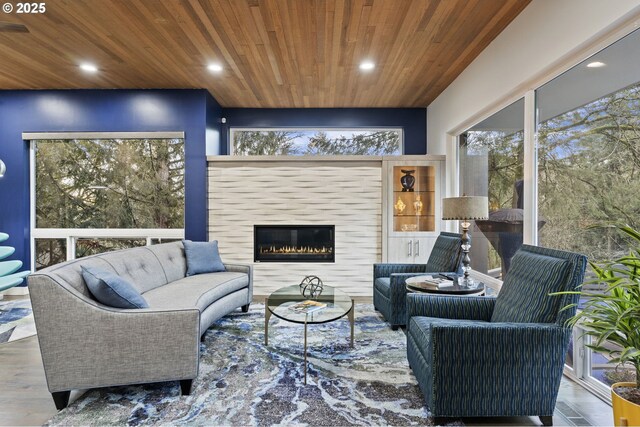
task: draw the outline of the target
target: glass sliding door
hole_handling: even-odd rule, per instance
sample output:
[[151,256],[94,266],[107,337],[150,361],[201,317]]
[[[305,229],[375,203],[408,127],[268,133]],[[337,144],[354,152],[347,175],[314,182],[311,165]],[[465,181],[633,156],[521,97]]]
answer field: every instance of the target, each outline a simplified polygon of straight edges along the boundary
[[[547,223],[538,231],[539,245],[583,253],[592,261],[614,259],[627,253],[630,247],[627,239],[613,227],[612,223],[625,223],[640,229],[640,151],[640,31],[635,31],[536,90],[537,119],[538,203],[539,218]],[[615,380],[628,379],[634,374],[626,368],[613,366],[606,357],[595,353],[585,346],[587,340],[576,341],[578,353],[583,354],[582,366],[578,366],[573,358],[573,372],[580,378],[604,390]],[[597,285],[585,284],[587,289],[598,291]]]

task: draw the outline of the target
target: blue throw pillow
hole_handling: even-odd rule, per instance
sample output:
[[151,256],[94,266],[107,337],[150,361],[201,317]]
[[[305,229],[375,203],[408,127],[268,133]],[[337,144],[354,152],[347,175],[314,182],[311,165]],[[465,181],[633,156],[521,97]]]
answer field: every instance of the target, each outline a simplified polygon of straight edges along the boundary
[[209,273],[226,271],[219,254],[218,245],[218,241],[216,240],[209,242],[195,242],[188,240],[183,240],[187,264],[187,271],[186,275],[190,276],[203,273]]
[[147,302],[131,284],[116,274],[97,268],[82,266],[82,275],[88,288],[93,296],[101,303],[112,307],[129,309],[148,308],[149,306]]

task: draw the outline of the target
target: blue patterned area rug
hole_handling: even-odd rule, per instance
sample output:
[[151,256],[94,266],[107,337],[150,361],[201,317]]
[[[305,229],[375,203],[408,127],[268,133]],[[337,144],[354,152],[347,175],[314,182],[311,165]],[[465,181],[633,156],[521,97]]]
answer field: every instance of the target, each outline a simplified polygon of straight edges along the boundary
[[180,396],[178,382],[90,390],[47,423],[51,425],[234,425],[242,426],[297,425],[321,426],[364,425],[427,425],[431,423],[420,391],[406,360],[406,338],[402,330],[392,331],[371,305],[357,305],[355,348],[349,348],[350,329],[347,317],[331,323],[309,326],[309,358],[308,385],[303,384],[303,326],[271,317],[269,332],[269,346],[264,346],[264,305],[255,304],[247,314],[238,311],[220,320],[208,330],[202,346],[199,373],[190,396]]
[[30,300],[28,299],[8,300],[0,300],[0,344],[9,342],[32,336],[36,334],[35,324],[33,318]]

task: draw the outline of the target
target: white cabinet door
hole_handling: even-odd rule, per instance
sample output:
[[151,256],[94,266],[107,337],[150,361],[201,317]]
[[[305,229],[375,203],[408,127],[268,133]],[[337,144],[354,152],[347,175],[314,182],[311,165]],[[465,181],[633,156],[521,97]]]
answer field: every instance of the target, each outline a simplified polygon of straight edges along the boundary
[[388,247],[387,262],[392,263],[414,263],[414,257],[413,253],[414,249],[414,243],[412,238],[407,238],[404,237],[400,238],[388,238]]
[[390,237],[388,240],[388,247],[387,262],[392,263],[426,263],[428,259],[435,242],[436,237],[422,237],[414,236],[412,237]]
[[436,237],[420,237],[420,238],[414,238],[413,245],[414,263],[419,263],[424,264],[427,262],[432,250],[435,243]]

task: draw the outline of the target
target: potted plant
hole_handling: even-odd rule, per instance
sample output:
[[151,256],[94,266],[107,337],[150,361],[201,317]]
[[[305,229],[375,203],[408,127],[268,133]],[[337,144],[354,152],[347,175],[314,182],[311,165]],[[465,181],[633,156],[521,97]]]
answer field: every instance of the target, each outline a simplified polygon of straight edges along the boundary
[[612,384],[612,399],[615,425],[640,425],[640,232],[627,225],[615,225],[618,229],[633,239],[634,245],[629,254],[617,259],[601,263],[589,262],[597,277],[585,283],[590,284],[600,284],[603,288],[593,291],[572,291],[588,298],[582,309],[575,314],[569,321],[572,326],[578,323],[592,339],[590,347],[593,351],[609,356],[612,363],[624,364],[635,369],[635,382],[625,382]]

